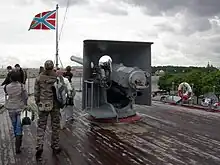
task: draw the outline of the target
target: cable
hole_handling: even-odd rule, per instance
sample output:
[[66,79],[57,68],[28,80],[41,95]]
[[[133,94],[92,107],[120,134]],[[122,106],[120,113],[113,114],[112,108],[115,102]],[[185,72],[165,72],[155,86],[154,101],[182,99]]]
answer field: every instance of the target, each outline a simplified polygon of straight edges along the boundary
[[[66,19],[66,17],[68,10],[70,2],[70,0],[67,0],[67,4],[66,9],[64,16],[64,17],[61,27],[59,35],[58,42],[59,43],[61,39],[61,37],[63,30]],[[63,65],[60,57],[58,54],[58,57],[62,67],[63,69]]]
[[61,60],[60,56],[58,56],[61,64],[62,68],[64,68]]
[[66,9],[64,16],[63,22],[61,28],[58,41],[60,41],[63,30],[64,25],[66,20],[66,16],[68,11],[70,0],[67,0],[67,4]]

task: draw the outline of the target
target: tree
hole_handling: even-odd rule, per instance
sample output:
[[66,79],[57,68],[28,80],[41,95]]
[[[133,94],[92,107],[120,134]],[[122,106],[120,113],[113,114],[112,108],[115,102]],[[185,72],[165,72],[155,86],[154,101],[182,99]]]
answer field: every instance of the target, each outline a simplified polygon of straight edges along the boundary
[[160,77],[158,83],[159,89],[168,91],[169,93],[171,89],[171,87],[170,83],[173,77],[171,74],[165,74],[164,76]]
[[190,84],[190,85],[194,84],[193,88],[193,92],[196,97],[197,95],[197,99],[200,95],[203,95],[208,92],[212,92],[214,89],[215,87],[215,91],[220,91],[220,71],[219,71],[215,69],[211,70],[206,70],[200,69],[195,68],[189,72],[180,73],[176,74],[167,74],[159,78],[158,85],[160,89],[169,91],[172,90],[172,82],[176,83],[174,84],[179,84],[182,82],[186,82]]

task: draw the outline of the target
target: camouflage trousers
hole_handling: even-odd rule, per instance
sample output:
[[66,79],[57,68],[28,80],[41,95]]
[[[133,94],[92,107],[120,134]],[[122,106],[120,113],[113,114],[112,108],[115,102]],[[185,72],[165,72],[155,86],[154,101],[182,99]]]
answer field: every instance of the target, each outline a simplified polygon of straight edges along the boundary
[[38,112],[39,116],[38,122],[37,133],[37,144],[36,149],[38,150],[43,149],[43,145],[44,141],[45,132],[47,124],[48,117],[50,114],[51,118],[52,133],[51,138],[51,146],[54,150],[55,149],[59,148],[59,143],[60,137],[59,139],[60,125],[60,113],[59,109],[53,109],[52,111],[48,112],[44,111],[40,111]]

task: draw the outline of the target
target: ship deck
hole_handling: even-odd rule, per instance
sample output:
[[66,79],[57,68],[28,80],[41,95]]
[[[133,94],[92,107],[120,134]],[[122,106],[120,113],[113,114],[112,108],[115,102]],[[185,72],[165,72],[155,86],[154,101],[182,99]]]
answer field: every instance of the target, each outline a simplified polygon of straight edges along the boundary
[[[50,123],[46,131],[43,159],[43,164],[52,165],[147,165],[145,164],[154,165],[166,164],[181,165],[187,165],[191,164],[196,165],[220,165],[220,133],[219,129],[220,125],[220,114],[209,112],[162,104],[154,101],[152,106],[135,106],[142,117],[141,121],[130,124],[102,124],[90,123],[86,118],[84,112],[76,108],[74,115],[75,119],[72,123],[68,123],[67,128],[60,132],[62,152],[56,156],[53,155],[50,147],[50,136],[51,132]],[[14,143],[14,139],[12,133],[12,128],[7,111],[0,114],[0,165],[36,165],[35,156],[36,122],[33,122],[32,125],[24,128],[24,134],[22,152],[19,156],[15,154]],[[80,97],[77,95],[76,107],[80,107]]]

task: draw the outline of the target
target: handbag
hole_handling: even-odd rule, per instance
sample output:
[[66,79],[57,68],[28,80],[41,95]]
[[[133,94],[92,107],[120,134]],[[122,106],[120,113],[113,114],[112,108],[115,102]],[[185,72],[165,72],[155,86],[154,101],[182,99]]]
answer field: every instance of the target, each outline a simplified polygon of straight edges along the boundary
[[31,110],[29,109],[28,108],[27,104],[28,98],[28,94],[26,90],[24,88],[22,84],[21,85],[21,95],[22,101],[23,101],[25,106],[26,106],[21,113],[20,117],[21,119],[21,124],[24,125],[31,125],[31,119],[33,122],[32,118],[33,120],[33,114]]
[[30,108],[31,107],[26,106],[23,111],[22,110],[20,115],[21,123],[23,125],[31,125],[31,121],[33,121],[35,117],[34,113],[33,112]]

